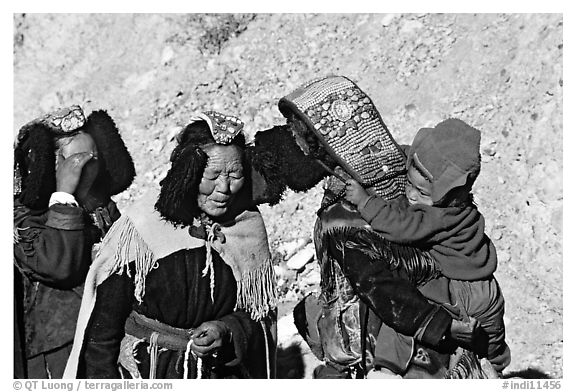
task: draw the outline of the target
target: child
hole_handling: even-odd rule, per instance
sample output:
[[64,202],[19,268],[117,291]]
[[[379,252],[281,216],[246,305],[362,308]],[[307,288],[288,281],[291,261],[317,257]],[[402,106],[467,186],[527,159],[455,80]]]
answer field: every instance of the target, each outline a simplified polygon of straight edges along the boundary
[[371,195],[354,180],[348,180],[346,188],[346,199],[357,207],[358,211],[374,230],[389,241],[415,246],[428,251],[438,264],[443,276],[434,284],[419,288],[425,295],[437,302],[456,305],[460,312],[477,321],[489,337],[486,352],[479,354],[486,356],[496,371],[501,372],[510,362],[510,351],[506,343],[503,318],[504,312],[504,300],[497,282],[493,275],[497,265],[496,251],[492,242],[484,232],[484,219],[474,204],[471,189],[480,171],[480,132],[458,119],[448,119],[431,128],[423,128],[417,134],[407,153],[407,174],[406,197],[390,201]]

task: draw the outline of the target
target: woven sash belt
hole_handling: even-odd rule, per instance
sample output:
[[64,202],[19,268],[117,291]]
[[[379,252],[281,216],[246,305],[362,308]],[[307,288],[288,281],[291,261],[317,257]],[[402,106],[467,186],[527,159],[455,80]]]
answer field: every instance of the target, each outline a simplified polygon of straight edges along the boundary
[[143,339],[149,343],[151,336],[154,332],[158,333],[157,342],[158,346],[171,350],[180,351],[185,351],[191,335],[194,329],[186,329],[176,328],[144,316],[134,311],[132,311],[127,320],[125,326],[125,332],[139,339]]
[[125,333],[148,342],[150,351],[150,367],[149,378],[152,379],[156,378],[156,370],[158,355],[158,347],[176,351],[182,351],[185,353],[184,364],[184,379],[188,378],[188,374],[189,370],[188,365],[190,354],[194,357],[197,367],[197,373],[196,378],[202,378],[202,360],[193,354],[190,347],[191,341],[190,337],[195,329],[187,329],[175,328],[132,311],[125,323]]

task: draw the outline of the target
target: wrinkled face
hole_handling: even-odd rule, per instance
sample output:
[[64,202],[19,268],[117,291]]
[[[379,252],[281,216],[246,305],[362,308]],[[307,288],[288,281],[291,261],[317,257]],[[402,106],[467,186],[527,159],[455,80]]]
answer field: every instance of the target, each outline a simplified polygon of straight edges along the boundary
[[244,183],[244,177],[242,163],[242,153],[238,147],[233,145],[213,145],[203,148],[209,159],[208,160],[199,187],[197,202],[200,209],[210,216],[217,217],[222,215],[227,212],[236,195],[241,189]]
[[405,190],[406,196],[410,205],[414,205],[418,204],[432,206],[433,202],[431,196],[432,193],[431,184],[417,169],[412,163],[407,172],[407,182]]

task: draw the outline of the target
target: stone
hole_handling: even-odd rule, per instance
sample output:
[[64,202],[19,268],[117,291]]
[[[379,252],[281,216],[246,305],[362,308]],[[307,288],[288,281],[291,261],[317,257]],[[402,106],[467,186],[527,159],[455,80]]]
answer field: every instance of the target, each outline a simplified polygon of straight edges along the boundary
[[166,143],[165,139],[154,139],[149,145],[149,150],[156,154],[156,155],[160,153],[161,149],[162,150]]
[[292,344],[300,338],[297,330],[293,320],[293,316],[290,314],[279,318],[277,325],[278,341],[280,346],[288,346]]
[[295,253],[301,249],[310,242],[310,238],[299,238],[299,239],[287,242],[283,242],[277,247],[277,251],[283,254],[285,260],[291,258]]
[[125,89],[129,90],[133,93],[137,93],[145,90],[156,80],[157,74],[156,70],[151,70],[141,74],[133,74],[128,77],[124,80],[122,84]]
[[501,239],[503,236],[503,234],[501,230],[497,229],[495,229],[491,234],[490,236],[493,241],[497,241]]
[[511,257],[510,255],[506,250],[502,250],[497,253],[499,261],[500,262],[506,262],[510,261]]
[[562,235],[563,231],[563,207],[561,206],[559,207],[558,207],[551,213],[550,218],[550,222],[557,234]]
[[168,65],[173,58],[175,53],[174,54],[174,50],[170,46],[166,46],[163,51],[161,57],[161,64],[164,65]]
[[147,184],[153,182],[154,178],[155,178],[154,173],[151,171],[149,171],[144,174],[144,178]]
[[298,295],[292,290],[288,290],[285,295],[283,299],[284,302],[293,302],[298,300]]
[[406,20],[403,25],[401,29],[401,33],[410,33],[420,29],[424,26],[422,22],[414,20]]
[[274,265],[273,268],[276,276],[280,279],[281,279],[285,278],[288,274],[288,272],[285,267],[284,267],[280,265]]
[[398,17],[398,14],[391,13],[389,14],[385,14],[383,18],[382,18],[380,22],[382,26],[387,27],[392,23],[392,21]]
[[286,264],[289,269],[295,270],[299,270],[305,266],[308,263],[314,259],[315,250],[314,250],[314,245],[310,244],[301,250],[289,259]]
[[164,137],[167,142],[169,142],[176,141],[176,137],[178,134],[182,129],[182,127],[178,126],[173,126],[175,127],[168,128],[164,133]]
[[317,270],[311,270],[308,274],[299,278],[299,282],[303,285],[311,286],[320,284],[320,278],[321,280],[320,272]]
[[496,155],[497,149],[497,144],[494,140],[487,145],[485,145],[482,149],[482,151],[484,154],[492,157],[492,156]]

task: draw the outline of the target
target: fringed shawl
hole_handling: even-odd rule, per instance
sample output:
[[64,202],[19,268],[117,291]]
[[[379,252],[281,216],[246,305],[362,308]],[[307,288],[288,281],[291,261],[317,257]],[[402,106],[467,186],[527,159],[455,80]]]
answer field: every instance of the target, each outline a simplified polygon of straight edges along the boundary
[[[157,268],[162,258],[183,249],[192,249],[208,246],[207,241],[189,235],[188,228],[178,228],[163,219],[153,206],[159,195],[157,191],[151,191],[127,210],[113,225],[100,245],[99,250],[87,276],[73,347],[63,378],[75,378],[86,327],[95,304],[97,287],[114,273],[126,273],[130,276],[130,264],[134,262],[135,299],[141,302],[145,292],[146,276],[153,268]],[[216,236],[209,244],[231,268],[237,284],[237,297],[236,308],[247,311],[255,321],[260,320],[277,306],[276,282],[264,223],[259,211],[244,211],[230,222],[221,224],[221,232],[225,237]]]

